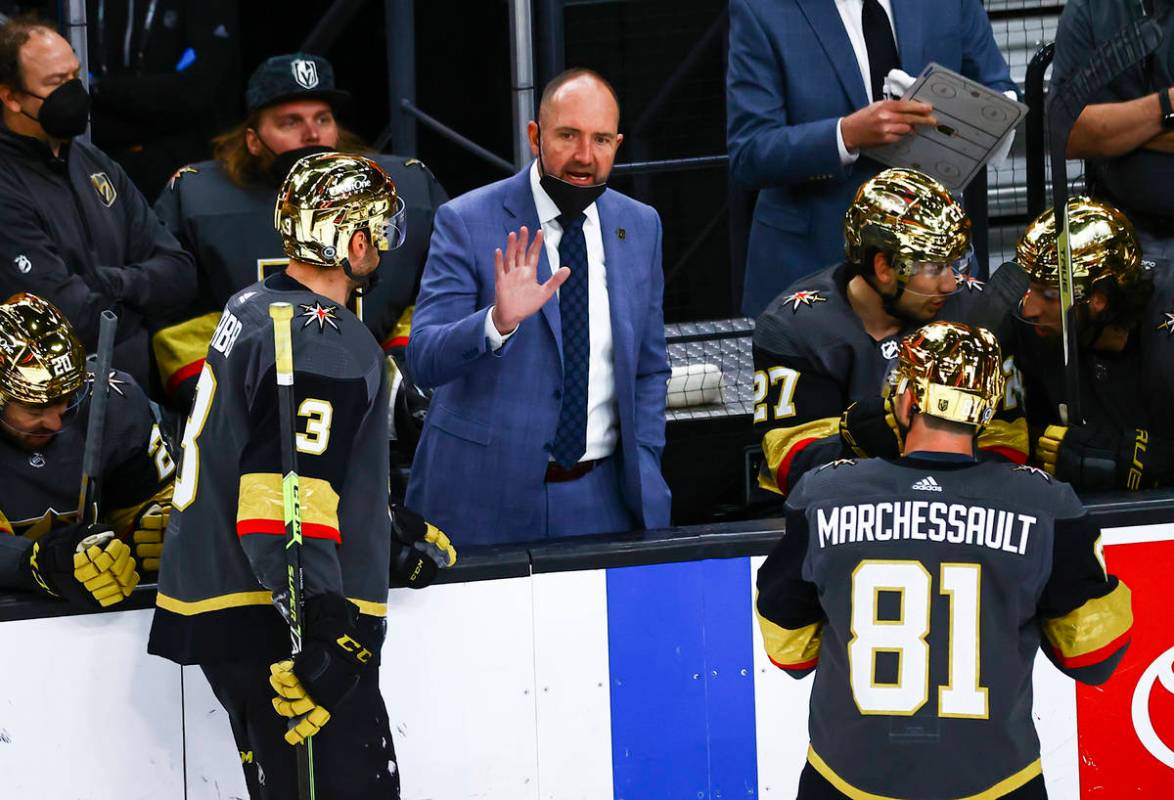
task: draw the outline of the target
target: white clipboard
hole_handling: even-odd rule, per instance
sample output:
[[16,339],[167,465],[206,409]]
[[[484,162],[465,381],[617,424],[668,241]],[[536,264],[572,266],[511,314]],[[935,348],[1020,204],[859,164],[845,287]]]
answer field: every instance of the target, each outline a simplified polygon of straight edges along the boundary
[[914,131],[893,144],[864,150],[865,155],[888,166],[912,168],[931,175],[952,191],[962,191],[993,156],[1002,140],[1009,135],[1028,111],[1028,107],[936,63],[930,63],[902,96],[901,100],[916,100],[931,104],[938,126],[914,126]]

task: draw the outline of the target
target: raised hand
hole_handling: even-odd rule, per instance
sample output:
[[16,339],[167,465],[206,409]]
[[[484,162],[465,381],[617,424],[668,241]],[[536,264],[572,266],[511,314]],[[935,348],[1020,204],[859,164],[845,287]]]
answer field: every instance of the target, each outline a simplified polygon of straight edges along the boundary
[[491,319],[497,331],[503,335],[513,332],[522,321],[536,313],[551,298],[570,275],[569,268],[559,267],[545,283],[537,283],[537,269],[543,245],[543,234],[541,230],[535,232],[533,242],[529,243],[529,231],[524,225],[518,233],[509,233],[504,254],[500,248],[495,251],[495,304]]

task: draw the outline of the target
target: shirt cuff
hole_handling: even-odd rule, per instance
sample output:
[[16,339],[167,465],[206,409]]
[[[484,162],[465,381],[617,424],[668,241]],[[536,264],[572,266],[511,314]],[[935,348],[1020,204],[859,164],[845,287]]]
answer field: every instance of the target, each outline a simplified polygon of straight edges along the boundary
[[853,152],[849,151],[844,142],[842,134],[842,127],[843,119],[842,117],[837,121],[836,130],[836,141],[841,165],[846,167],[855,163],[858,159],[860,154],[859,151]]
[[488,310],[485,319],[485,336],[489,350],[494,351],[498,350],[517,332],[517,328],[507,334],[502,334],[498,332],[492,320],[492,314],[495,306],[491,306]]

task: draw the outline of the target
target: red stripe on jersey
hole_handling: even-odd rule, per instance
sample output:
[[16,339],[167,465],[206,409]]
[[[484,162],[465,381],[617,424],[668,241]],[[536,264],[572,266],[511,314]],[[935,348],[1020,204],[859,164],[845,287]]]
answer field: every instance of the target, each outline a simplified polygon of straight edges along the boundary
[[768,656],[768,660],[777,667],[784,670],[793,671],[798,671],[816,667],[819,659],[818,656],[805,662],[794,664],[783,664],[776,661]]
[[175,372],[169,379],[167,383],[166,392],[169,396],[174,396],[183,382],[196,375],[201,371],[206,359],[200,359],[186,365]]
[[392,350],[398,347],[404,348],[408,345],[409,337],[405,336],[399,336],[385,341],[382,346],[385,352]]
[[1106,645],[1091,652],[1071,657],[1066,657],[1057,649],[1053,647],[1053,652],[1060,664],[1065,667],[1072,668],[1086,667],[1100,663],[1113,655],[1116,651],[1129,643],[1131,639],[1131,628]]
[[[271,519],[246,519],[237,522],[237,531],[238,537],[254,534],[279,535],[286,535],[286,527],[284,521]],[[339,530],[330,526],[313,523],[302,523],[302,538],[326,539],[341,544],[341,536]]]
[[1027,463],[1027,454],[1014,448],[1005,446],[993,446],[985,448],[978,448],[983,451],[996,454],[1001,456],[1011,462],[1021,465]]
[[794,445],[782,460],[776,473],[776,485],[781,493],[786,494],[787,480],[793,460],[800,451],[816,440],[815,436],[810,438],[801,440]]

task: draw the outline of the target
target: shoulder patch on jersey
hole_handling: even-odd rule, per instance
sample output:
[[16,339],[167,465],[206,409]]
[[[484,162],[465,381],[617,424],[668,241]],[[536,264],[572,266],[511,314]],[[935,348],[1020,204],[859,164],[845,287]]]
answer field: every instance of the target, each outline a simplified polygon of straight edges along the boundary
[[1156,326],[1156,330],[1165,330],[1170,335],[1174,335],[1174,312],[1164,312],[1165,319]]
[[173,190],[184,174],[195,174],[199,171],[197,168],[191,165],[187,165],[180,168],[172,175],[168,181],[167,186],[168,190]]
[[817,468],[816,472],[821,472],[827,469],[837,469],[843,466],[853,466],[857,463],[855,459],[842,458],[844,459],[837,459],[824,464]]
[[1036,475],[1042,478],[1048,483],[1052,482],[1052,476],[1047,472],[1037,467],[1024,464],[1025,465],[1016,465],[1013,467],[1013,471],[1018,472],[1024,472]]
[[956,276],[956,284],[959,288],[964,286],[968,291],[975,292],[973,291],[982,292],[984,289],[984,282],[973,276],[966,274],[958,273]]
[[812,306],[818,302],[826,302],[827,298],[821,296],[817,290],[801,290],[787,296],[782,301],[784,305],[791,304],[793,313],[797,313],[800,306]]
[[111,207],[117,199],[117,192],[113,184],[108,176],[105,172],[96,172],[89,176],[90,182],[96,193],[106,207]]
[[[115,393],[122,397],[126,396],[123,388],[127,382],[116,377],[117,374],[115,370],[111,370],[109,374],[108,381],[111,392]],[[91,384],[90,390],[92,390],[92,384],[95,377],[93,371],[87,371],[86,378],[87,383]]]
[[299,316],[305,320],[302,326],[303,330],[316,321],[319,326],[319,333],[323,332],[328,325],[336,331],[341,332],[338,324],[337,309],[336,305],[323,306],[319,301],[312,305],[306,304],[298,304],[302,312]]

